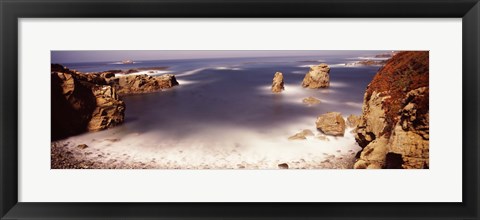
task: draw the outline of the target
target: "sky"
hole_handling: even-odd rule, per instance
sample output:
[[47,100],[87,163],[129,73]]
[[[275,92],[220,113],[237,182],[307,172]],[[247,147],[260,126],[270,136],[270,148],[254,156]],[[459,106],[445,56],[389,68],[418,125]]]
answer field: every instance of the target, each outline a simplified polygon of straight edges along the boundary
[[335,51],[307,50],[223,50],[172,50],[103,50],[99,51],[91,50],[79,50],[77,51],[51,51],[51,63],[69,63],[92,62],[117,61],[128,60],[140,61],[143,60],[160,60],[183,59],[212,58],[225,58],[248,57],[274,57],[297,56],[334,55],[348,54],[360,56],[364,55],[381,53],[386,51],[345,51],[339,50]]

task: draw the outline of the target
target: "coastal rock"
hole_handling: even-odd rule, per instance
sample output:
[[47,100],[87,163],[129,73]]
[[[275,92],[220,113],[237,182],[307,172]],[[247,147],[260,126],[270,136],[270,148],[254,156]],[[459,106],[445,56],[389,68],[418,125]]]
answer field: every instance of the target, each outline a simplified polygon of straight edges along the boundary
[[51,139],[55,140],[88,131],[93,131],[102,130],[122,123],[124,119],[125,104],[118,97],[114,88],[109,85],[103,84],[95,84],[94,82],[106,83],[104,81],[96,79],[96,76],[91,76],[70,70],[59,65],[53,64],[51,75],[51,120],[52,128]]
[[278,164],[278,168],[281,169],[289,169],[289,167],[287,163],[281,163],[283,164]]
[[305,98],[302,100],[303,103],[308,105],[310,106],[315,105],[320,103],[320,100],[314,97],[310,97],[312,96]]
[[316,125],[317,129],[327,135],[338,136],[343,136],[345,131],[345,121],[342,116],[341,113],[337,112],[330,112],[319,116],[318,117],[316,121]]
[[298,133],[294,135],[289,137],[288,140],[306,140],[306,139],[305,135],[301,134],[302,133]]
[[106,85],[93,85],[92,88],[93,94],[95,97],[96,104],[95,108],[92,113],[92,117],[88,123],[87,127],[88,131],[94,131],[103,130],[110,127],[120,124],[124,121],[125,104],[121,101],[117,95],[116,90],[112,86]]
[[290,140],[305,140],[306,138],[306,136],[314,136],[313,132],[312,131],[308,129],[304,129],[304,130],[288,138]]
[[348,116],[346,121],[346,125],[349,127],[356,128],[360,122],[360,117],[356,115],[351,114],[351,115]]
[[363,109],[359,124],[357,128],[355,138],[357,142],[363,148],[353,168],[417,168],[429,168],[429,87],[429,52],[412,52],[400,52],[394,55],[375,76],[365,92]]
[[327,64],[322,63],[322,64],[315,66],[310,67],[309,71],[305,76],[302,83],[302,86],[308,88],[316,89],[329,87],[330,83],[329,79],[329,75],[330,69]]
[[171,74],[165,74],[163,75],[154,77],[157,81],[159,84],[161,89],[166,89],[171,88],[174,86],[180,85],[176,79],[175,75]]
[[84,149],[88,148],[88,145],[84,144],[81,144],[76,147],[80,149]]
[[283,74],[280,72],[276,72],[273,79],[271,90],[272,92],[277,93],[282,92],[284,89],[284,81]]
[[167,74],[159,76],[150,76],[146,74],[142,74],[138,75],[128,75],[116,77],[109,82],[117,89],[119,95],[137,94],[154,92],[169,88],[178,85],[178,83],[174,75],[171,74]]

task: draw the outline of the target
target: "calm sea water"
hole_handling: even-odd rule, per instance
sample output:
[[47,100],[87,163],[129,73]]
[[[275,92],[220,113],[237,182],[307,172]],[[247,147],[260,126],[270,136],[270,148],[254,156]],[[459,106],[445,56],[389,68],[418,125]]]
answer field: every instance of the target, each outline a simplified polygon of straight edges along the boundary
[[[332,138],[328,141],[323,141],[313,137],[300,141],[289,141],[288,137],[304,129],[309,129],[319,136],[314,123],[318,115],[332,111],[341,112],[345,118],[350,114],[361,114],[363,96],[366,88],[379,68],[375,66],[365,66],[347,67],[343,64],[353,62],[363,59],[352,55],[337,56],[248,58],[202,59],[157,61],[142,61],[132,64],[118,64],[110,62],[63,64],[69,68],[84,72],[95,72],[116,69],[130,69],[134,68],[167,66],[168,73],[175,74],[180,85],[160,92],[123,97],[126,104],[126,122],[117,127],[98,132],[87,133],[68,138],[72,144],[87,144],[92,151],[104,152],[107,159],[113,158],[119,161],[148,161],[155,160],[159,167],[175,167],[180,168],[209,166],[218,168],[227,167],[236,167],[240,164],[249,163],[264,169],[276,168],[278,163],[300,161],[304,160],[314,167],[318,166],[326,153],[339,155],[349,150],[358,151],[359,149],[352,134],[347,130],[344,137]],[[331,68],[330,75],[331,87],[323,89],[307,89],[301,87],[301,83],[310,66],[320,63],[327,63]],[[285,89],[282,93],[273,94],[270,89],[273,77],[276,71],[284,73]],[[310,96],[320,99],[321,103],[313,106],[303,104],[302,99]]]
[[[177,76],[180,86],[157,93],[129,96],[124,98],[127,107],[126,114],[126,123],[121,126],[130,131],[141,132],[156,130],[167,132],[175,136],[181,136],[214,126],[230,126],[247,128],[263,132],[270,129],[274,129],[281,125],[295,122],[298,118],[307,117],[314,118],[320,114],[332,111],[341,112],[345,117],[350,114],[360,114],[363,97],[366,88],[379,67],[375,66],[346,67],[342,64],[356,61],[356,57],[348,56],[331,57],[318,57],[242,58],[153,61],[140,61],[133,64],[99,63],[88,63],[64,64],[69,68],[84,72],[94,72],[115,69],[129,69],[143,67],[150,67],[167,66],[169,72]],[[301,87],[302,79],[309,69],[308,65],[320,64],[325,62],[331,66],[331,87],[326,89],[306,89]],[[282,72],[285,80],[285,91],[280,94],[271,94],[270,89],[273,76],[276,71]],[[302,103],[302,99],[311,96],[321,99],[321,104],[309,107]]]

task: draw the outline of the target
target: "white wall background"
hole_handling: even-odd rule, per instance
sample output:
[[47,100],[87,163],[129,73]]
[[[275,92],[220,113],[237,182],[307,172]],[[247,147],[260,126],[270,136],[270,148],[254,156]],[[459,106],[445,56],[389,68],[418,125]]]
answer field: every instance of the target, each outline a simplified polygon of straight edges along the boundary
[[[461,159],[462,137],[461,81],[462,77],[461,19],[19,19],[19,30],[19,202],[169,202],[192,201],[289,201],[342,202],[457,202],[462,201]],[[50,50],[386,50],[430,50],[430,170],[217,170],[50,170]]]

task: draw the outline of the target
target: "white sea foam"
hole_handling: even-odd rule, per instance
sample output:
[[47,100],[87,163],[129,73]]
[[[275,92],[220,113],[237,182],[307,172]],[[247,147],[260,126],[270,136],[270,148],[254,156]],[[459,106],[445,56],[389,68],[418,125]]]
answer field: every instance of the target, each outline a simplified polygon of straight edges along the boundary
[[[351,129],[346,129],[344,137],[334,137],[328,136],[329,141],[321,140],[315,137],[322,134],[315,127],[315,117],[306,117],[298,120],[294,123],[289,123],[280,127],[276,127],[263,133],[259,133],[250,129],[233,126],[210,126],[206,129],[198,129],[196,134],[177,139],[161,132],[129,133],[118,135],[116,129],[112,129],[95,133],[89,133],[69,138],[65,140],[70,143],[68,147],[72,148],[81,143],[90,146],[83,152],[92,152],[96,154],[109,155],[106,159],[113,158],[127,162],[132,161],[141,161],[145,163],[154,162],[160,164],[160,168],[172,168],[176,167],[187,168],[201,168],[207,165],[211,168],[237,168],[241,166],[252,169],[260,168],[267,169],[276,169],[278,164],[287,162],[292,169],[296,166],[305,168],[318,166],[322,160],[326,159],[328,155],[342,156],[342,153],[360,150],[354,139]],[[314,132],[315,136],[307,136],[305,140],[288,140],[289,137],[303,130],[308,129]],[[127,152],[129,157],[125,156]]]
[[309,68],[313,66],[316,66],[318,64],[311,64],[307,65],[301,65],[297,67],[305,68]]
[[131,63],[127,63],[117,62],[109,63],[107,64],[121,65],[126,65],[131,64],[142,63],[140,62],[135,62],[137,61]]
[[[359,67],[357,66],[352,65],[348,65],[345,63],[340,63],[336,64],[329,64],[327,65],[331,68],[346,67]],[[312,64],[308,65],[301,65],[297,67],[306,68],[310,68],[310,67],[318,65],[319,64]]]
[[193,69],[195,70],[186,71],[182,73],[178,74],[176,74],[176,77],[189,76],[200,72],[206,69],[209,69],[204,67],[203,68]]
[[350,67],[344,63],[340,63],[338,64],[332,64],[328,66],[330,67]]
[[293,71],[290,73],[295,74],[303,74],[303,75],[307,73],[306,71]]
[[362,108],[363,104],[364,103],[349,102],[345,102],[346,105],[354,107]]
[[359,56],[361,57],[348,58],[346,59],[350,59],[359,60],[357,59],[364,60],[387,60],[391,58],[389,57],[369,57]]
[[190,80],[181,80],[177,79],[177,81],[181,86],[194,84],[198,83],[198,81]]
[[217,66],[219,67],[215,67],[212,69],[219,70],[242,70],[241,68],[235,67],[221,66]]
[[147,75],[154,76],[161,75],[169,73],[173,72],[172,71],[160,70],[143,70],[145,71],[141,71],[133,73],[128,74],[118,73],[115,74],[115,77],[123,77],[133,75]]

